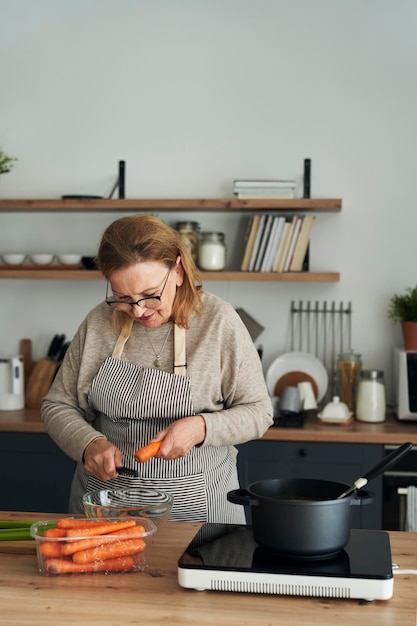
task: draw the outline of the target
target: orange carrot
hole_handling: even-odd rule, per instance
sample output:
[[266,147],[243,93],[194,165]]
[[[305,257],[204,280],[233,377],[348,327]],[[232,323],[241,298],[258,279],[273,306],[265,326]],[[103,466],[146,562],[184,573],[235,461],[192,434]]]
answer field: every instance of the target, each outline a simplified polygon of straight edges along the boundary
[[131,535],[137,538],[143,536],[145,530],[143,526],[139,525],[135,525],[115,532],[110,535],[102,535],[76,540],[72,540],[65,543],[62,547],[62,555],[71,555],[77,552],[93,548],[98,546],[117,541],[120,541],[120,536]]
[[62,555],[63,542],[45,541],[46,542],[41,541],[39,548],[39,551],[44,557],[49,558],[54,557],[58,557]]
[[65,530],[58,528],[48,528],[43,532],[43,537],[45,537],[56,538],[65,537]]
[[99,525],[103,523],[100,521],[89,521],[88,518],[84,519],[62,518],[57,521],[56,527],[58,528],[68,530],[66,529],[83,528],[87,527],[91,528]]
[[130,539],[125,541],[119,541],[95,547],[90,549],[77,552],[73,555],[73,561],[79,564],[92,563],[96,561],[104,560],[117,557],[130,556],[144,551],[146,547],[145,542],[141,539]]
[[144,446],[138,449],[134,454],[136,460],[141,463],[144,463],[155,456],[158,452],[160,448],[162,441],[154,441],[156,442],[151,442]]
[[98,535],[110,534],[123,529],[137,525],[134,519],[121,522],[101,522],[90,527],[91,526],[86,527],[69,529],[66,532],[66,537],[69,538],[86,537]]
[[92,572],[115,571],[127,571],[133,569],[134,565],[133,557],[128,556],[127,557],[113,558],[91,563],[78,564],[73,562],[72,560],[60,559],[47,559],[45,562],[45,568],[48,573],[55,574],[85,573]]

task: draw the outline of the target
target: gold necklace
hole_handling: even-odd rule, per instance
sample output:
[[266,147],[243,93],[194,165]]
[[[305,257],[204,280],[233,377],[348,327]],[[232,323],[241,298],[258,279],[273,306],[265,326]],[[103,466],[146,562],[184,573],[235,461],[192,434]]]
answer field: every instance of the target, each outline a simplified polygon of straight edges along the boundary
[[171,326],[170,326],[165,338],[162,346],[159,352],[157,353],[154,347],[150,337],[148,328],[146,328],[146,332],[148,340],[153,351],[155,355],[154,366],[158,368],[162,365],[160,359],[166,344],[169,336],[171,332]]

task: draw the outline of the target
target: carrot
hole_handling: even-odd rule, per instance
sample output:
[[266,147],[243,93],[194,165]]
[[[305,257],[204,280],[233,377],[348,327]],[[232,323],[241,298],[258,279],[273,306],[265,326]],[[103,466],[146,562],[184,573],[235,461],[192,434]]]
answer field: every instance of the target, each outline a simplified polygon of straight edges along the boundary
[[162,441],[155,441],[150,443],[138,449],[134,454],[136,460],[140,463],[144,463],[154,457],[158,452],[160,448]]
[[93,548],[102,545],[118,541],[120,541],[119,537],[117,536],[132,535],[137,538],[143,536],[145,530],[143,526],[137,525],[117,531],[113,534],[109,535],[102,535],[76,540],[66,542],[62,547],[62,555],[71,555],[77,552]]
[[48,573],[55,574],[85,573],[92,572],[119,571],[127,571],[133,569],[134,565],[133,557],[128,556],[127,557],[113,558],[91,563],[78,564],[73,562],[72,560],[52,558],[45,561],[45,568]]
[[90,549],[77,552],[73,555],[73,562],[79,564],[92,563],[96,561],[105,560],[116,557],[129,556],[145,551],[146,545],[142,539],[130,539],[125,541],[119,541],[108,544],[95,547]]
[[65,537],[65,530],[58,528],[46,528],[43,534],[43,538],[44,537],[56,538]]
[[57,528],[68,530],[66,529],[83,528],[87,527],[91,528],[99,525],[103,522],[95,521],[90,521],[86,519],[60,518],[56,524]]
[[58,557],[62,555],[62,549],[63,547],[62,542],[47,541],[41,542],[39,547],[39,551],[44,557],[49,558],[54,557]]
[[83,537],[99,535],[110,534],[123,529],[130,527],[137,525],[136,524],[135,520],[127,520],[123,522],[101,522],[87,527],[67,529],[66,534],[66,538],[72,538]]

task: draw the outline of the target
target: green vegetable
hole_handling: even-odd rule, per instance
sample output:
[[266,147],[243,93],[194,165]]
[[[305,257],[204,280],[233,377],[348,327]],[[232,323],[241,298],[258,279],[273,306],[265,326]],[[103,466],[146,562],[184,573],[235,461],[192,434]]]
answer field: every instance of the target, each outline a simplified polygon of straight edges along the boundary
[[19,529],[28,527],[29,528],[34,522],[35,524],[35,520],[0,520],[0,529],[13,529],[11,528]]
[[28,540],[32,539],[30,532],[30,527],[19,527],[21,528],[0,529],[0,541],[11,541]]

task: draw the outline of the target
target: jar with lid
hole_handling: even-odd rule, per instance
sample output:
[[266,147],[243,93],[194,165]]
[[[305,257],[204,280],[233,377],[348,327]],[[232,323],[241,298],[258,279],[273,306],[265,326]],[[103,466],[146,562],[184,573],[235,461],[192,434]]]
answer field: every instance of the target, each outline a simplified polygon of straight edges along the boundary
[[359,421],[366,422],[381,422],[385,420],[386,416],[386,402],[384,380],[384,375],[382,371],[378,370],[362,370],[359,376],[359,380],[357,396],[356,411],[356,417]]
[[341,399],[354,414],[355,411],[355,400],[358,377],[362,366],[361,355],[355,352],[351,349],[339,355],[338,360],[338,369],[340,392],[339,394]]
[[176,222],[176,229],[180,234],[192,257],[195,263],[197,264],[198,256],[199,236],[200,230],[200,225],[198,222],[188,221],[183,222]]
[[208,271],[219,271],[224,269],[226,262],[226,254],[225,237],[223,233],[219,232],[202,232],[201,235],[198,251],[198,264],[200,269]]

